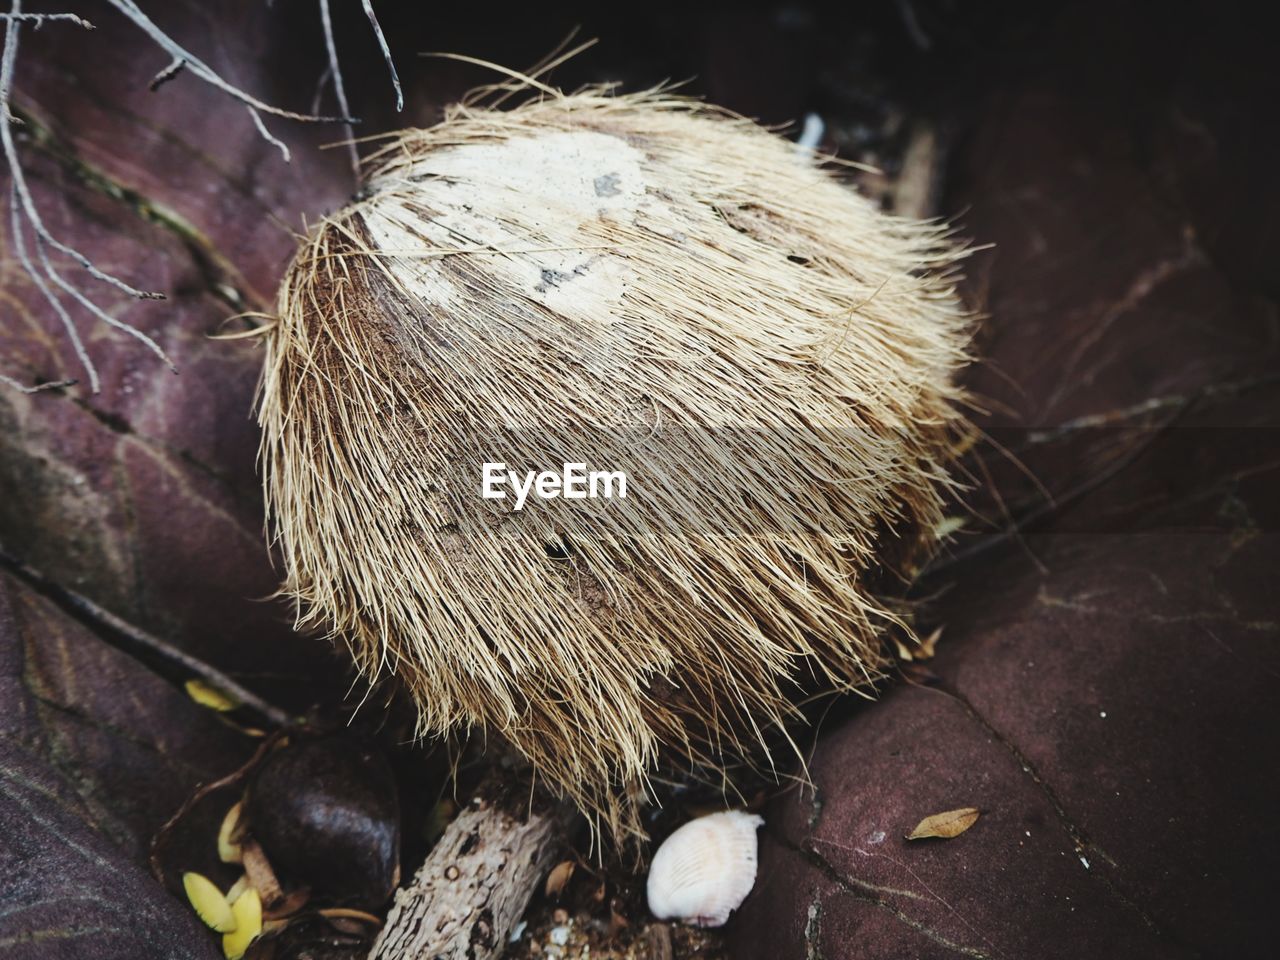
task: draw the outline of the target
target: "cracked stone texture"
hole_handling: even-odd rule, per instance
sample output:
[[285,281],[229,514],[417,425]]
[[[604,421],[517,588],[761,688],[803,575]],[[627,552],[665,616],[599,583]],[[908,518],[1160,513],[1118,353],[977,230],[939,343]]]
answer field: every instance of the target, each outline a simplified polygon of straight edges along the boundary
[[[1280,477],[1280,341],[1273,257],[1279,220],[1272,175],[1280,139],[1256,58],[1263,51],[1228,17],[1172,15],[1155,24],[1135,10],[1081,6],[993,39],[983,96],[954,119],[962,131],[949,164],[947,204],[976,242],[995,244],[970,263],[969,296],[988,314],[971,383],[987,411],[978,420],[1023,466],[984,443],[973,462],[980,527],[999,529],[1011,515],[1037,518],[1025,538],[936,573],[922,584],[921,627],[945,626],[936,659],[904,667],[905,682],[825,731],[809,766],[817,793],[792,791],[767,809],[758,886],[729,925],[733,956],[837,960],[912,957],[1264,957],[1275,952],[1269,902],[1280,846],[1275,817],[1280,618],[1273,580],[1280,563],[1280,525],[1274,492]],[[984,811],[976,826],[956,839],[907,842],[903,837],[926,815],[971,804]],[[961,537],[952,548],[957,558],[981,539]]]
[[[1274,691],[1280,668],[1275,605],[1260,619],[1257,569],[1274,571],[1280,561],[1280,538],[1273,534],[1153,533],[1138,535],[1053,535],[1031,539],[1049,573],[1027,575],[1026,559],[1013,553],[956,586],[964,601],[946,605],[946,631],[926,684],[899,687],[822,739],[810,767],[818,793],[794,794],[770,810],[757,889],[745,903],[732,931],[736,955],[785,957],[1012,956],[1265,956],[1270,940],[1268,903],[1280,832],[1272,814],[1280,773],[1273,761]],[[976,825],[956,839],[907,842],[904,837],[924,815],[974,805],[983,812]],[[997,598],[981,592],[991,583],[1012,584]]]

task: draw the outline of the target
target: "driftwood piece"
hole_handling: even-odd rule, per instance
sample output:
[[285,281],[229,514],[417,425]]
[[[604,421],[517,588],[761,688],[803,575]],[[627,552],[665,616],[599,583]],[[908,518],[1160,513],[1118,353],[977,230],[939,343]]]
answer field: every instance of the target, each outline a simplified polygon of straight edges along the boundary
[[499,955],[558,851],[573,813],[567,807],[536,804],[530,811],[527,793],[515,797],[490,781],[448,827],[409,886],[398,891],[383,930],[374,945],[369,960],[434,960],[438,958],[481,960]]
[[649,957],[653,960],[673,960],[673,945],[670,925],[664,923],[652,924],[645,932],[645,941]]

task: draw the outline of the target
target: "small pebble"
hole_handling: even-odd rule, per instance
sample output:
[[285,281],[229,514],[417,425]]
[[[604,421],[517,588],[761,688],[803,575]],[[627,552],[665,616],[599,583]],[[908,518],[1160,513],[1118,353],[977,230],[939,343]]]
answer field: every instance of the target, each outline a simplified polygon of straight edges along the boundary
[[552,943],[558,946],[566,945],[569,939],[570,931],[567,926],[556,926],[549,931],[549,938]]

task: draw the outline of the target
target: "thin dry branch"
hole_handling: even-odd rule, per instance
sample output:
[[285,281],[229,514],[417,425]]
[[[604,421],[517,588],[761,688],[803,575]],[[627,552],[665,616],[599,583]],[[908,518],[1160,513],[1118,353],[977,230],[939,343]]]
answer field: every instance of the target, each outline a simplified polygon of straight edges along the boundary
[[[335,94],[340,111],[345,115],[350,112],[334,38],[329,0],[319,0],[319,7],[328,60],[328,75],[332,78]],[[347,139],[347,146],[354,176],[359,180],[359,156],[354,140],[354,132],[348,123],[346,127]]]
[[[313,110],[318,110],[320,93],[327,81],[332,80],[339,110],[343,115],[351,113],[335,41],[329,0],[319,0],[320,13],[328,61],[318,86],[316,101]],[[403,111],[403,90],[390,51],[389,46],[369,0],[363,0],[363,8],[372,28],[389,71],[396,98],[396,112]],[[360,160],[353,129],[347,124],[347,146],[354,176],[358,182],[360,178]]]
[[298,725],[297,719],[281,708],[269,702],[210,664],[147,632],[83,595],[57,582],[8,552],[0,544],[0,569],[18,578],[55,603],[63,610],[94,628],[99,637],[132,656],[172,682],[195,678],[201,680],[238,702],[241,708],[261,722],[278,729],[291,729]]
[[0,373],[0,382],[13,389],[25,394],[30,394],[73,385],[79,382],[73,379],[68,379],[48,382],[32,386],[26,386],[19,381]]
[[306,122],[330,122],[357,123],[356,119],[346,115],[335,117],[319,116],[294,112],[266,103],[228,82],[202,61],[173,40],[160,28],[131,0],[106,0],[149,36],[156,45],[176,59],[182,60],[186,68],[203,81],[244,104],[253,112],[261,112],[287,119]]
[[[0,70],[0,145],[11,172],[11,227],[20,263],[63,323],[94,394],[100,391],[100,380],[72,318],[57,291],[63,292],[97,319],[141,341],[175,372],[176,367],[156,341],[131,325],[112,316],[65,278],[47,252],[51,249],[74,262],[90,276],[138,299],[165,299],[161,293],[142,290],[99,268],[83,253],[53,236],[43,221],[25,178],[12,129],[19,121],[11,112],[14,74],[20,40],[20,26],[29,23],[37,29],[47,23],[68,23],[92,30],[95,25],[73,13],[25,13],[20,0],[11,0],[9,13],[0,15],[5,24],[5,37]],[[321,2],[326,38],[342,115],[335,117],[298,113],[268,104],[234,85],[170,37],[131,0],[107,0],[110,5],[145,32],[153,42],[172,57],[172,62],[152,80],[153,91],[185,69],[206,83],[243,104],[262,138],[279,150],[286,163],[291,159],[287,145],[271,133],[263,118],[264,114],[305,122],[343,122],[349,131],[353,123],[336,58],[327,0]],[[390,57],[390,51],[368,0],[363,4],[391,73],[399,110],[403,102],[399,80]],[[10,376],[0,375],[0,384],[28,393],[77,382],[71,378],[29,388]],[[28,227],[34,239],[34,258],[29,251],[23,235]],[[352,144],[353,166],[359,164]]]
[[11,192],[11,230],[15,247],[20,263],[58,315],[76,352],[90,379],[91,390],[96,393],[99,389],[99,381],[96,368],[88,356],[78,331],[66,310],[60,301],[49,288],[44,279],[32,263],[26,249],[19,213],[19,203],[15,179],[14,188]]
[[12,12],[8,14],[0,14],[0,20],[32,23],[37,29],[45,23],[59,21],[70,22],[88,30],[96,29],[91,22],[77,15],[69,13],[41,14],[31,14],[16,12]]
[[403,109],[404,101],[402,88],[387,41],[372,7],[371,0],[363,0],[363,9],[372,28],[390,74],[391,81],[396,95],[396,110],[400,113]]
[[149,89],[153,92],[157,90],[165,83],[174,78],[181,72],[185,65],[185,61],[179,58],[175,58],[169,65],[157,74],[149,85]]
[[[123,330],[143,342],[176,372],[172,363],[157,343],[145,334],[105,313],[66,280],[48,257],[47,248],[51,247],[71,259],[92,276],[140,299],[164,299],[162,294],[141,290],[100,269],[84,254],[54,237],[45,225],[28,187],[13,135],[14,118],[11,111],[13,81],[22,23],[21,0],[13,0],[7,21],[3,54],[0,61],[0,145],[10,169],[11,183],[11,219],[14,243],[23,267],[60,318],[89,377],[91,390],[96,393],[100,388],[99,377],[70,316],[50,285],[54,284],[111,326]],[[39,269],[28,254],[23,236],[22,221],[24,217],[33,234]]]

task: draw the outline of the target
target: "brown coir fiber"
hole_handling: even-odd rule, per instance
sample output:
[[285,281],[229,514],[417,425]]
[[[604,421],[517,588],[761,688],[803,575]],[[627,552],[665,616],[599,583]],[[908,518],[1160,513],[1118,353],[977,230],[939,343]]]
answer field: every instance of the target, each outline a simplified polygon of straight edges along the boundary
[[[668,765],[725,767],[733,758],[762,760],[806,693],[818,688],[865,690],[884,664],[878,636],[897,619],[874,591],[886,571],[901,572],[928,551],[960,422],[955,374],[964,361],[970,321],[953,292],[958,251],[943,226],[886,216],[780,137],[738,117],[662,92],[626,97],[591,91],[567,97],[551,91],[509,111],[459,105],[435,128],[405,132],[371,158],[363,198],[312,230],[286,275],[267,345],[260,406],[267,505],[300,624],[342,637],[368,676],[393,671],[417,702],[423,736],[476,728],[503,736],[614,838],[643,835],[637,813],[651,776]],[[512,443],[567,459],[591,437],[607,435],[636,453],[627,504],[548,508],[479,498],[480,463],[512,459]],[[685,430],[662,487],[644,491],[644,443]],[[706,462],[718,458],[738,473],[735,497],[708,488]]]

